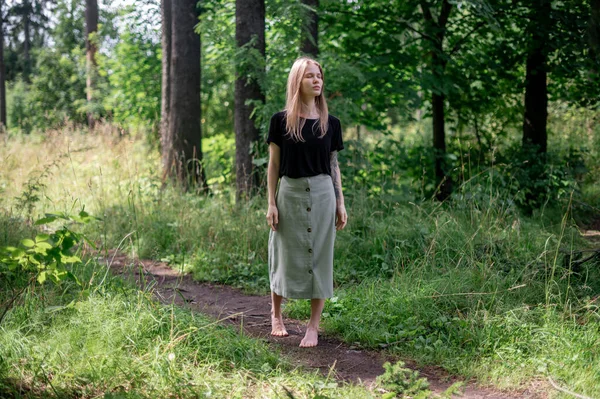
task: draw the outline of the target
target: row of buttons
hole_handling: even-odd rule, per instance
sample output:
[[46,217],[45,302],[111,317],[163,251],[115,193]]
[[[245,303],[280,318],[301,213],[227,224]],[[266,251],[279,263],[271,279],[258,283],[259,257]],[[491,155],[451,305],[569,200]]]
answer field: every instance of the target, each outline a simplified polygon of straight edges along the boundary
[[[310,212],[311,210],[311,209],[309,206],[307,209],[307,212]],[[309,228],[307,230],[309,233],[313,231],[311,230],[313,229]],[[306,188],[306,191],[309,192],[310,192],[310,188]],[[311,253],[312,253],[312,249],[308,249],[308,252]],[[312,273],[312,271],[309,271],[309,273]]]
[[[309,207],[306,208],[307,212],[311,212],[311,208]],[[314,273],[313,272],[312,269],[309,269],[308,272],[310,274]],[[312,232],[312,229],[308,227],[307,232]],[[306,188],[306,192],[310,192],[310,188]],[[311,253],[313,252],[312,249],[308,249],[308,252]]]

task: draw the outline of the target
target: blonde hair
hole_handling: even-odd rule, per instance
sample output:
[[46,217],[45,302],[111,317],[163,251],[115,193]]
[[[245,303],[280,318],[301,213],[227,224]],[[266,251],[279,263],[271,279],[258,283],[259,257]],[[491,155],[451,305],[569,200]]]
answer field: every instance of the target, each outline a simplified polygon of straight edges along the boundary
[[323,81],[320,94],[315,99],[315,103],[319,116],[319,124],[321,132],[319,138],[325,137],[328,129],[328,109],[323,89],[324,85],[324,77],[321,65],[316,61],[308,57],[301,57],[296,59],[290,71],[287,82],[286,103],[284,111],[286,111],[286,134],[290,135],[294,141],[305,141],[302,136],[301,132],[306,120],[300,116],[302,105],[300,94],[301,83],[308,65],[311,63],[318,67]]

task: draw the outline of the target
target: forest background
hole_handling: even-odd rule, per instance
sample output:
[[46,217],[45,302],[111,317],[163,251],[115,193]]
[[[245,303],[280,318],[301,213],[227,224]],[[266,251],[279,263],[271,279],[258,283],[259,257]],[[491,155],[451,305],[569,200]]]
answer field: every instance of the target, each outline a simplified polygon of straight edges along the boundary
[[[258,380],[283,381],[301,394],[351,397],[346,388],[306,383],[306,376],[293,376],[261,347],[232,335],[227,346],[214,337],[219,334],[182,310],[159,310],[141,293],[134,305],[120,282],[105,276],[106,266],[95,254],[117,249],[136,257],[161,260],[193,274],[195,279],[233,285],[257,294],[268,292],[266,204],[266,131],[271,115],[284,107],[287,74],[295,58],[304,53],[319,59],[324,69],[324,88],[330,111],[343,122],[345,148],[339,155],[350,225],[338,235],[336,246],[336,297],[326,303],[323,330],[359,347],[384,349],[426,364],[437,364],[455,375],[508,389],[539,384],[541,391],[560,396],[548,379],[589,397],[600,397],[599,257],[597,231],[600,225],[600,0],[455,0],[364,1],[286,0],[142,1],[1,0],[0,115],[2,138],[0,177],[0,288],[0,386],[9,390],[22,383],[57,396],[62,392],[112,392],[122,387],[133,396],[181,394],[173,383],[205,376],[208,390],[261,396],[255,380],[237,381],[223,365],[238,356],[243,345],[256,345],[256,358],[240,360],[240,367]],[[135,362],[126,373],[112,348],[144,358],[161,339],[172,342],[174,328],[200,330],[209,355],[190,355],[198,341],[179,347],[176,357],[191,357],[175,371],[169,358]],[[308,303],[291,300],[286,307],[288,317],[307,318]],[[107,320],[131,325],[105,336]],[[134,354],[127,337],[131,330],[139,331]],[[51,334],[67,336],[67,343],[51,338]],[[76,330],[85,317],[87,332]],[[111,365],[100,369],[93,358]]]

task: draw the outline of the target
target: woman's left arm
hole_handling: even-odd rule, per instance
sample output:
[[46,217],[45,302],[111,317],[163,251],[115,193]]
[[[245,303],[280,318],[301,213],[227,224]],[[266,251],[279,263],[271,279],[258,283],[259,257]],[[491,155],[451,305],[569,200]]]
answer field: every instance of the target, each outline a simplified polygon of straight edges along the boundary
[[347,213],[345,208],[343,192],[342,193],[341,175],[338,161],[337,157],[338,155],[337,151],[333,151],[330,156],[331,168],[331,175],[333,183],[334,190],[336,198],[336,229],[339,230],[343,229],[347,223]]

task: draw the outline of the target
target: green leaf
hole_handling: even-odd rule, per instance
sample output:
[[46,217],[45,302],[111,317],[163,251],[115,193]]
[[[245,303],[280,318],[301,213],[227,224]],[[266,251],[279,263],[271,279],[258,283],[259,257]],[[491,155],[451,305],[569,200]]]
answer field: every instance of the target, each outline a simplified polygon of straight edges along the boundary
[[78,216],[76,216],[72,217],[72,219],[78,222],[83,223],[88,223],[91,219],[91,218],[87,212],[83,211],[81,211]]
[[12,251],[11,256],[13,259],[17,259],[22,257],[26,254],[24,250],[19,248],[14,248]]
[[45,249],[45,250],[53,248],[51,247],[53,246],[46,242],[37,242],[36,244],[36,248]]
[[71,219],[68,215],[63,212],[58,212],[54,213],[46,213],[45,218],[41,219],[42,220],[48,219],[57,220],[55,219],[71,220]]
[[38,274],[37,279],[38,283],[42,284],[46,281],[47,275],[48,274],[44,271]]
[[40,266],[42,264],[33,256],[35,255],[30,255],[26,257],[28,262],[34,265],[36,265]]
[[38,234],[35,238],[35,240],[37,243],[47,241],[49,240],[50,236],[49,234],[41,233],[43,234]]
[[268,161],[269,160],[265,157],[263,158],[257,158],[252,160],[252,164],[256,166],[261,166],[267,163]]
[[56,217],[45,217],[35,221],[34,225],[43,225],[48,224],[56,220]]
[[58,283],[68,277],[68,272],[64,270],[57,270],[53,271],[52,275],[54,282]]
[[38,247],[37,246],[32,250],[36,253],[42,255],[46,255],[47,253],[47,249]]
[[70,256],[62,254],[61,257],[61,262],[64,263],[74,263],[81,262],[80,258],[76,256]]
[[51,262],[50,264],[46,265],[46,270],[50,270],[52,271],[57,269],[57,262],[55,261]]
[[24,245],[26,247],[32,247],[36,244],[35,243],[33,240],[29,239],[25,239],[21,240],[22,245]]

